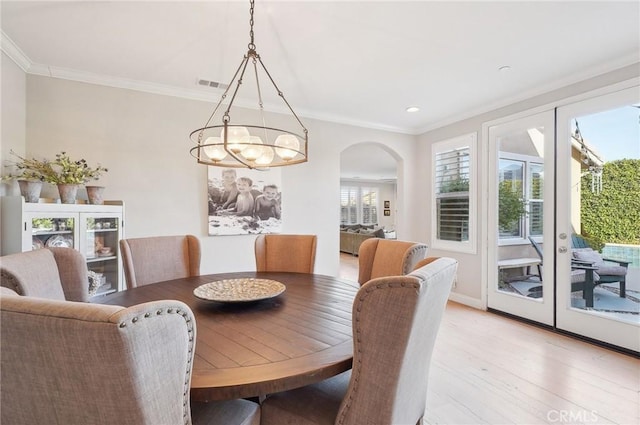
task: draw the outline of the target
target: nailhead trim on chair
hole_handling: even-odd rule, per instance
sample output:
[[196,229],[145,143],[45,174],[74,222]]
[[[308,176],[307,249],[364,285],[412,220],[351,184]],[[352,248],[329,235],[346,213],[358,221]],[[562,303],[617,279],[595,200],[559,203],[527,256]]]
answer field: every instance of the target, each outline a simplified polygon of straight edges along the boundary
[[[183,317],[188,328],[189,342],[187,366],[191,364],[191,356],[194,346],[194,330],[192,320],[187,319],[187,313],[179,309],[167,308],[166,313],[171,314],[177,314]],[[183,393],[183,413],[184,425],[188,425],[190,422],[188,419],[187,414],[189,403],[189,396],[190,368],[188,367],[186,369]],[[138,323],[140,317],[134,316],[131,320],[132,325]],[[125,328],[127,325],[126,321],[119,324],[119,328]],[[150,318],[152,314],[148,312],[144,314],[143,318]],[[165,312],[161,310],[157,310],[155,315],[161,315]]]
[[[388,288],[401,287],[405,288],[410,284],[410,288],[419,289],[420,287],[419,283],[413,283],[407,284],[405,281],[400,284],[387,282],[378,284],[374,287],[367,287],[363,294],[358,298],[358,304],[355,309],[356,313],[354,320],[356,334],[354,338],[358,344],[358,360],[356,365],[352,369],[351,381],[353,384],[353,392],[351,390],[348,398],[345,403],[345,408],[341,410],[340,416],[335,423],[342,424],[345,418],[344,417],[346,411],[350,408],[353,397],[358,390],[359,383],[359,379],[362,369],[360,345],[361,340],[360,317],[362,302],[376,290]],[[414,276],[413,278],[417,280],[418,278]]]

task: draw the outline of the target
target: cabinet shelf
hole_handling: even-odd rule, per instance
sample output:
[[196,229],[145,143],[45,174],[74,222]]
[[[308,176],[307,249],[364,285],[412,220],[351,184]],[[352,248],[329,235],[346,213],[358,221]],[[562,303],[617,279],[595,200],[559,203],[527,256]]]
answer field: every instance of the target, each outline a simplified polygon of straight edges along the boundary
[[109,256],[103,256],[87,257],[86,260],[87,263],[91,263],[105,261],[117,259],[117,256],[113,255]]
[[42,230],[36,230],[34,229],[32,233],[33,236],[46,236],[64,234],[68,234],[72,235],[73,234],[73,230],[56,231]]
[[92,296],[91,295],[91,299],[94,299],[98,297],[107,295],[113,293],[118,292],[114,289],[109,289],[104,291],[100,291],[100,289],[98,289],[98,292]]

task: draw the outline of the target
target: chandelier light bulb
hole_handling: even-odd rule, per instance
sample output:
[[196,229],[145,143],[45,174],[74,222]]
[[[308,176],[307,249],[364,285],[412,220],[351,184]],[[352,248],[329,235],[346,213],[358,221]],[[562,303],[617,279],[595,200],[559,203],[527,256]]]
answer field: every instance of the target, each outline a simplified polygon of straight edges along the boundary
[[245,145],[245,148],[241,151],[241,155],[245,158],[250,161],[254,161],[258,159],[262,154],[263,146],[261,146],[263,143],[259,136],[250,136],[248,145]]
[[300,148],[300,144],[298,138],[292,135],[288,134],[284,134],[277,137],[275,141],[276,148],[275,151],[283,160],[287,161],[293,159],[297,154]]
[[263,166],[265,167],[270,165],[273,161],[275,154],[273,148],[272,148],[268,146],[264,146],[261,148],[262,154],[260,157],[255,160],[255,164],[259,166]]
[[221,161],[227,156],[227,152],[223,149],[221,138],[212,136],[213,137],[208,137],[205,141],[205,145],[214,145],[212,146],[202,146],[205,153],[212,161],[217,162]]
[[[245,146],[244,145],[248,144],[250,139],[250,134],[247,128],[238,126],[228,126],[227,146],[233,153],[237,154],[241,152]],[[221,132],[221,138],[224,142],[225,132],[224,127]]]

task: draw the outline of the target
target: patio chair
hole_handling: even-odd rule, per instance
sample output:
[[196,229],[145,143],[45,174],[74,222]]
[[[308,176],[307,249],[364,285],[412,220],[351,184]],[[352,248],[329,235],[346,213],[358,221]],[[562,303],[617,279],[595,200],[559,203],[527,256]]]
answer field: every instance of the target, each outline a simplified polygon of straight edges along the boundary
[[180,235],[176,236],[165,236],[125,239],[119,240],[125,275],[128,288],[132,288],[162,281],[186,277],[196,276],[200,275],[200,266],[201,256],[200,243],[197,237],[192,235]]
[[619,282],[619,296],[623,298],[626,297],[626,276],[630,262],[616,259],[605,258],[598,252],[592,249],[586,240],[579,235],[572,234],[572,256],[575,262],[579,262],[595,268],[597,276],[598,284]]
[[[596,268],[588,264],[572,260],[571,265],[571,292],[582,291],[586,307],[594,307],[594,287],[601,283],[598,279],[599,277],[596,272]],[[540,263],[538,266],[538,271],[541,283],[542,281],[542,275],[541,268],[543,265],[543,251],[539,244],[530,236],[528,238],[533,247],[540,259]]]

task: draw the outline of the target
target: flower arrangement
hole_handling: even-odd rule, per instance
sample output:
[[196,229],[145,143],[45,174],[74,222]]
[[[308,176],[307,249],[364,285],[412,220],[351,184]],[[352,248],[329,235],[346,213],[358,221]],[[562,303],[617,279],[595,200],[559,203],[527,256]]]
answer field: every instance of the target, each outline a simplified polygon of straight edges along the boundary
[[107,168],[101,166],[99,163],[97,167],[90,167],[87,163],[85,159],[76,160],[72,160],[66,152],[57,153],[54,161],[44,160],[38,160],[34,158],[24,158],[12,151],[10,153],[20,159],[12,164],[17,168],[18,172],[16,175],[10,174],[3,177],[3,180],[17,180],[21,179],[32,180],[38,180],[54,184],[84,184],[92,180],[98,180],[102,173],[109,172]]
[[45,160],[41,161],[34,158],[26,158],[22,157],[11,150],[10,153],[11,154],[19,159],[19,161],[8,164],[7,167],[14,166],[17,170],[16,174],[11,173],[2,177],[2,181],[17,180],[39,181],[43,182],[46,181],[46,175],[42,172],[45,170],[47,161]]
[[84,184],[92,180],[97,180],[103,172],[108,172],[108,169],[103,167],[99,164],[96,168],[89,167],[85,159],[75,160],[71,160],[64,150],[63,152],[56,154],[56,159],[48,164],[44,171],[45,181],[54,184]]

